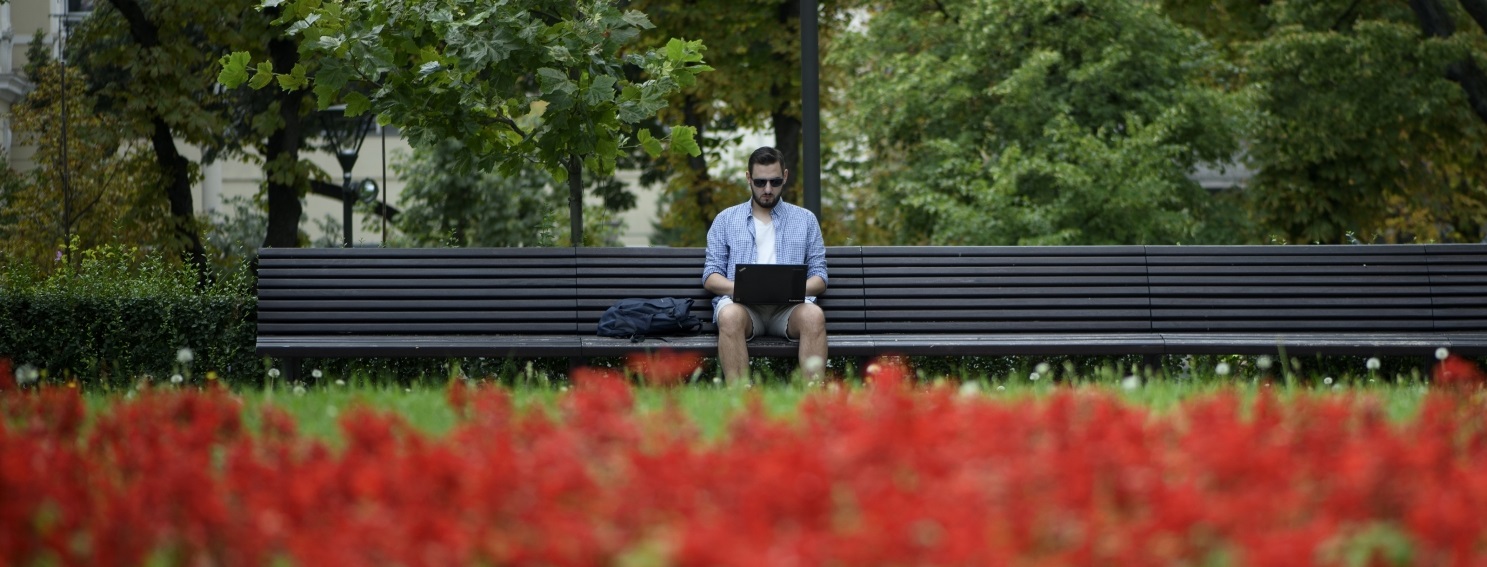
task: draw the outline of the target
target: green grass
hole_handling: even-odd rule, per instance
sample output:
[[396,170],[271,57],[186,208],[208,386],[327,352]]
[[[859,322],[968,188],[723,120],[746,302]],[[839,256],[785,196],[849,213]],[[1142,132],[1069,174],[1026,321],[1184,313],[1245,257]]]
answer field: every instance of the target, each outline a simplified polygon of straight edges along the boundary
[[[1390,418],[1401,421],[1415,415],[1428,388],[1416,360],[1386,361],[1381,371],[1366,371],[1363,360],[1293,361],[1284,368],[1278,362],[1264,369],[1254,357],[1190,357],[1183,366],[1167,363],[1158,375],[1130,378],[1139,359],[1085,359],[1065,357],[977,360],[916,359],[920,385],[953,388],[1001,402],[1015,404],[1043,398],[1064,387],[1116,392],[1123,400],[1161,412],[1171,411],[1185,401],[1231,389],[1249,401],[1270,389],[1284,400],[1300,396],[1363,395],[1377,399]],[[295,386],[276,379],[265,380],[269,385],[234,382],[230,388],[243,400],[245,421],[255,428],[263,406],[273,406],[293,414],[301,433],[339,445],[339,418],[359,407],[396,414],[417,430],[438,436],[452,429],[459,421],[446,400],[446,377],[422,372],[410,378],[390,368],[376,373],[337,368],[306,377],[309,383]],[[791,379],[789,365],[761,365],[761,379],[751,388],[723,387],[704,377],[697,383],[674,388],[635,387],[636,411],[643,413],[656,412],[673,405],[680,408],[708,440],[722,437],[730,420],[757,400],[771,417],[791,419],[802,400],[820,388]],[[507,371],[483,375],[483,387],[505,387],[520,411],[554,411],[569,382],[561,369],[501,363]],[[95,412],[132,392],[136,386],[85,388],[89,409]],[[850,370],[842,388],[863,389],[860,379]],[[457,363],[448,365],[441,373],[464,375]],[[1216,366],[1229,365],[1231,372],[1221,375]],[[157,383],[156,388],[176,387]]]
[[[1332,385],[1277,381],[1201,379],[1153,379],[1130,389],[1118,381],[1075,379],[1061,385],[1042,379],[1013,378],[1002,380],[976,380],[973,386],[947,381],[925,386],[953,388],[968,396],[976,396],[1000,403],[1019,404],[1045,398],[1066,387],[1115,393],[1130,404],[1145,406],[1158,413],[1170,412],[1185,401],[1233,391],[1250,402],[1269,389],[1283,400],[1306,396],[1364,396],[1377,399],[1388,416],[1395,421],[1407,420],[1417,412],[1429,386],[1412,380],[1368,382],[1366,378],[1337,381]],[[454,428],[458,419],[447,403],[446,388],[436,386],[340,385],[331,384],[294,388],[242,388],[236,393],[244,402],[245,418],[250,427],[256,427],[261,408],[272,405],[294,415],[300,432],[335,446],[340,444],[339,418],[358,407],[396,414],[419,431],[438,436]],[[635,387],[635,406],[638,413],[655,413],[673,405],[686,414],[707,441],[724,437],[728,422],[757,400],[770,417],[792,419],[801,401],[822,387],[776,381],[749,388],[732,388],[698,384],[672,388]],[[519,411],[554,411],[566,389],[564,385],[506,387]],[[118,394],[92,394],[89,405],[96,410],[119,398]],[[863,391],[861,384],[847,384],[846,388]]]

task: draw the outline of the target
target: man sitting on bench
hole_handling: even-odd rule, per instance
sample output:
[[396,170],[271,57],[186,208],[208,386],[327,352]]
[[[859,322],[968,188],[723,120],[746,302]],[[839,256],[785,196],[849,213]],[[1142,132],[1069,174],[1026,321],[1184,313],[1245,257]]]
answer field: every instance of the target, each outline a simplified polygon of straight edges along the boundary
[[[759,334],[778,336],[798,342],[801,373],[808,380],[819,380],[822,376],[827,349],[824,313],[814,300],[828,288],[824,243],[818,220],[809,210],[783,202],[782,197],[788,177],[782,153],[773,147],[760,147],[749,157],[747,175],[753,198],[718,213],[708,233],[705,264],[702,276],[705,289],[714,293],[714,319],[719,331],[718,346],[720,363],[726,380],[731,384],[747,377],[749,362],[746,342]],[[746,305],[732,301],[737,264],[803,264],[807,266],[806,298],[802,303]]]

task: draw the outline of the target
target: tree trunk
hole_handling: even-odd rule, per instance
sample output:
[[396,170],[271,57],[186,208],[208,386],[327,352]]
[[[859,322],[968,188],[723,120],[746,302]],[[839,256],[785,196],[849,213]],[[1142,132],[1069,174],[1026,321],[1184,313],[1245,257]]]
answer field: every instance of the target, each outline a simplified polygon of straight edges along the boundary
[[583,197],[582,162],[579,156],[570,154],[567,165],[570,213],[570,240],[573,247],[583,247]]
[[[195,214],[189,175],[189,162],[177,149],[168,125],[162,117],[160,111],[152,105],[149,110],[151,117],[151,141],[160,170],[165,179],[165,189],[170,205],[175,234],[186,247],[189,261],[195,266],[202,282],[208,277],[206,256],[200,233],[195,228],[194,218]],[[150,21],[137,0],[109,0],[128,23],[132,39],[142,47],[149,49],[160,48],[159,28]]]
[[[303,128],[300,111],[303,100],[303,93],[278,91],[280,127],[270,135],[265,146],[265,171],[269,180],[267,186],[268,216],[264,247],[291,248],[299,246],[299,224],[302,214],[299,187],[292,182],[285,184],[284,179],[298,179],[297,175],[287,176],[281,171],[275,174],[275,168],[297,168]],[[299,58],[296,45],[285,39],[277,38],[269,42],[269,55],[276,72],[289,73]]]
[[199,231],[195,229],[194,206],[189,177],[189,161],[177,151],[173,137],[163,118],[157,114],[152,117],[153,129],[151,139],[161,170],[167,184],[166,189],[170,205],[174,233],[179,241],[186,244],[189,254],[189,259],[196,268],[203,282],[208,276],[206,255]]
[[[1450,64],[1447,69],[1447,78],[1459,84],[1464,92],[1472,109],[1483,122],[1487,122],[1487,75],[1471,56]],[[1454,34],[1454,24],[1449,13],[1439,0],[1411,0],[1410,4],[1418,19],[1421,29],[1427,36],[1445,38]],[[1480,25],[1487,17],[1487,3],[1482,0],[1461,0],[1469,13]]]

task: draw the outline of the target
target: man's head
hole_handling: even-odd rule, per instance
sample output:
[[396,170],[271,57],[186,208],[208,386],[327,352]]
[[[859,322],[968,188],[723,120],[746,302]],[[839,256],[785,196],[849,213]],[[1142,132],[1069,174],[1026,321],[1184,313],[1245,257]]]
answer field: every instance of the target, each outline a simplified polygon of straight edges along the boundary
[[784,168],[784,156],[780,151],[772,147],[764,146],[754,151],[749,158],[747,175],[754,203],[759,207],[765,209],[772,209],[778,204],[790,171]]

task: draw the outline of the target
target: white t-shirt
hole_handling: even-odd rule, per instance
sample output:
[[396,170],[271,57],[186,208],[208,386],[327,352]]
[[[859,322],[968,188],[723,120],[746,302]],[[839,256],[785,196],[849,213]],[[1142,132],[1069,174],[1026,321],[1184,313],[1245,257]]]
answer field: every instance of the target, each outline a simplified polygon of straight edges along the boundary
[[755,231],[756,259],[755,263],[764,264],[777,264],[776,241],[775,231],[772,222],[764,223],[756,217],[753,220]]

